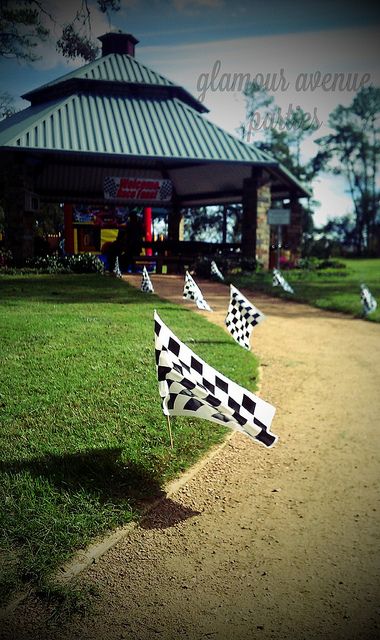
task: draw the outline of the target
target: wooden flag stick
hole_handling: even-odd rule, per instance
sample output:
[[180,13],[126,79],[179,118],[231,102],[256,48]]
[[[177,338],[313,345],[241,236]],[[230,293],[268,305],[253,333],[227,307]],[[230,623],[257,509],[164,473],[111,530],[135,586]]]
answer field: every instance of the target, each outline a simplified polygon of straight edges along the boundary
[[171,449],[173,449],[173,441],[171,427],[170,419],[169,415],[166,415],[167,423],[168,425],[168,429],[170,437],[170,441]]

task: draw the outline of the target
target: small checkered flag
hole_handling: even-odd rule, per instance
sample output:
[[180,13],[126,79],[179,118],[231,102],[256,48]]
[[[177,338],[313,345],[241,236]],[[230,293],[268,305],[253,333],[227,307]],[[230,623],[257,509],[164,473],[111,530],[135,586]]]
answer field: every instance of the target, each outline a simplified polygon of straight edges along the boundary
[[119,259],[117,255],[115,262],[113,273],[117,278],[122,278],[122,275],[119,264]]
[[172,182],[169,180],[163,180],[159,190],[158,197],[159,201],[166,201],[171,199],[172,193]]
[[224,281],[224,277],[223,275],[216,264],[215,261],[212,261],[211,264],[211,274],[215,276],[221,280]]
[[241,432],[253,440],[271,448],[277,441],[277,437],[269,431],[275,412],[274,407],[221,374],[198,357],[193,351],[180,341],[164,323],[155,311],[154,315],[155,329],[155,349],[157,374],[163,412],[167,417],[176,416],[195,417],[211,421]]
[[239,345],[246,349],[250,350],[250,338],[253,328],[263,320],[265,319],[265,315],[261,312],[236,288],[230,284],[230,301],[225,322],[228,330]]
[[148,293],[154,293],[154,289],[147,270],[145,266],[143,268],[142,277],[141,288],[140,286],[141,291]]
[[112,177],[105,177],[103,183],[104,197],[109,199],[116,198],[117,192],[118,194],[120,180],[118,180]]
[[377,302],[366,285],[361,283],[361,299],[363,307],[363,311],[364,315],[368,315],[370,313],[374,312],[377,308]]
[[281,286],[286,292],[291,293],[293,294],[294,292],[293,288],[291,286],[286,280],[279,270],[275,269],[273,269],[273,286]]
[[185,278],[184,288],[183,293],[183,298],[189,299],[194,301],[199,309],[203,310],[212,311],[211,308],[203,297],[203,295],[201,291],[188,271],[186,271]]

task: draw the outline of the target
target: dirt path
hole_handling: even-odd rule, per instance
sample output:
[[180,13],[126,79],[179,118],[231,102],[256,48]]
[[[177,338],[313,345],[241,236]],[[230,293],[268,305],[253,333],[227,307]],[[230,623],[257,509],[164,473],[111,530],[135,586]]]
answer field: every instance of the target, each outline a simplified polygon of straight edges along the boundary
[[[141,526],[82,575],[81,582],[96,585],[100,594],[88,615],[55,628],[37,604],[29,601],[17,609],[4,637],[16,639],[97,639],[230,640],[276,639],[373,640],[379,633],[379,467],[378,458],[380,398],[379,325],[253,294],[247,294],[268,317],[253,333],[252,347],[262,361],[261,396],[278,407],[272,430],[281,437],[278,446],[267,451],[237,433],[197,476],[151,514]],[[220,284],[198,281],[215,312],[205,316],[222,326],[228,302],[228,289]],[[152,276],[157,294],[182,303],[183,279],[171,276]],[[140,277],[127,277],[139,287]]]

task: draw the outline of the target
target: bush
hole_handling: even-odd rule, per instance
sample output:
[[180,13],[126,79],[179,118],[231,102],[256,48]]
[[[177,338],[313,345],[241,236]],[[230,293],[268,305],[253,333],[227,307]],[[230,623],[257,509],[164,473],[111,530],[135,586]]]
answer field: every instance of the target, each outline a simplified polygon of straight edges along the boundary
[[27,267],[34,269],[41,273],[104,273],[104,264],[97,256],[89,254],[82,254],[78,255],[55,256],[57,255],[32,258],[27,261]]
[[317,269],[345,269],[346,267],[345,263],[332,259],[326,259],[320,261],[317,267]]
[[13,263],[13,256],[11,251],[6,249],[0,248],[0,268],[7,267],[11,266]]

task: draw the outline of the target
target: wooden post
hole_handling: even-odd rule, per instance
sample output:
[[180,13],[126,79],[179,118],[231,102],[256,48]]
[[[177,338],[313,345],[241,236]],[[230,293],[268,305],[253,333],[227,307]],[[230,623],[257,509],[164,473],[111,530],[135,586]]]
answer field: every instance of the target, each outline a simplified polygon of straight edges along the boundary
[[73,215],[73,205],[64,202],[64,249],[65,253],[70,254],[74,254],[74,238]]
[[243,193],[242,202],[243,206],[242,229],[242,256],[244,260],[254,263],[256,259],[256,237],[257,215],[257,193],[258,183],[257,176],[251,176],[253,177],[243,180]]

